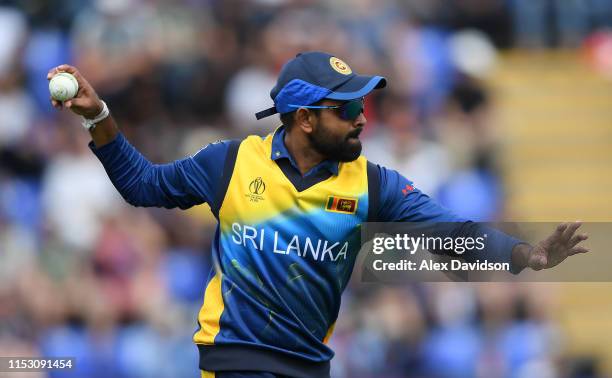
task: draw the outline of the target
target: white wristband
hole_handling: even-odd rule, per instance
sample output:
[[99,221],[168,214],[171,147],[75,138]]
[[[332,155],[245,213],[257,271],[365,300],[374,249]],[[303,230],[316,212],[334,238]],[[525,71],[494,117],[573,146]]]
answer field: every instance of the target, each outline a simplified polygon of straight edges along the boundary
[[97,123],[98,123],[107,118],[110,114],[110,112],[105,102],[101,100],[99,101],[102,103],[103,107],[100,113],[92,119],[88,119],[84,117],[83,118],[82,124],[85,129],[90,131],[94,129]]

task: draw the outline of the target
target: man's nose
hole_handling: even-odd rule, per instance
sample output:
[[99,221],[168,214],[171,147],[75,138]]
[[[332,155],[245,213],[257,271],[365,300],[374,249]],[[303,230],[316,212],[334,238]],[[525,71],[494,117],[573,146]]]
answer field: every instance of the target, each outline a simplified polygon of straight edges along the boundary
[[367,122],[367,120],[365,116],[363,110],[356,119],[353,125],[355,127],[364,127]]

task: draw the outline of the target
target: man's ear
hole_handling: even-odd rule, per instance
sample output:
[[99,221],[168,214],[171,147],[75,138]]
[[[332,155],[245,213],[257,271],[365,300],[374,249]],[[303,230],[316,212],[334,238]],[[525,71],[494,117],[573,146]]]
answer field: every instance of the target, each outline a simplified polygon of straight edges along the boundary
[[295,118],[295,126],[299,127],[306,133],[313,133],[313,126],[316,122],[316,116],[314,112],[312,112],[305,108],[300,108],[296,111]]

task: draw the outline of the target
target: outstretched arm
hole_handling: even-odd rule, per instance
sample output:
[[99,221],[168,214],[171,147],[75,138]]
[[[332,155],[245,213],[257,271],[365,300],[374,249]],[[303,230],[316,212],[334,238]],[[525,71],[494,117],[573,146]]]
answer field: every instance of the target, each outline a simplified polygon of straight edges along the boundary
[[[551,268],[560,263],[568,257],[575,254],[588,252],[587,248],[577,245],[582,241],[587,239],[587,234],[576,234],[576,230],[580,227],[580,222],[562,224],[557,227],[556,231],[547,238],[532,246],[522,241],[491,228],[487,228],[489,235],[490,248],[488,257],[491,261],[511,263],[511,271],[516,274],[528,267],[537,270]],[[471,232],[478,226],[442,207],[429,197],[414,187],[412,183],[396,171],[379,166],[381,189],[381,200],[380,213],[377,218],[385,221],[430,222],[435,223],[444,222],[452,222],[456,225],[456,229],[450,231],[456,236]]]
[[[90,130],[92,141],[89,146],[102,163],[114,185],[127,202],[135,206],[151,206],[171,208],[175,207],[186,208],[206,202],[213,206],[217,188],[222,172],[222,162],[226,157],[228,142],[222,142],[211,144],[193,156],[167,164],[156,165],[151,163],[131,145],[119,131],[111,114]],[[69,72],[78,80],[79,88],[76,97],[62,103],[51,99],[54,107],[58,109],[69,109],[74,113],[92,120],[102,111],[103,105],[95,91],[92,87],[76,68],[68,65],[61,65],[49,71],[47,78],[50,79],[59,72]]]

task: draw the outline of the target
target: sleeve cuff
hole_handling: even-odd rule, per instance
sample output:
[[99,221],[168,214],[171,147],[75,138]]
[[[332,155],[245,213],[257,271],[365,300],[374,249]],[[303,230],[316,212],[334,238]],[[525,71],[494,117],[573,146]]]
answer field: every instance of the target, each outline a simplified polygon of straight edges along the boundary
[[523,244],[529,246],[530,244],[522,240],[513,237],[509,237],[512,239],[509,244],[510,244],[510,267],[511,267],[510,271],[513,275],[517,275],[525,269],[527,267],[518,268],[520,267],[515,266],[512,261],[512,253],[514,249],[517,245]]
[[122,133],[118,133],[114,140],[100,147],[96,147],[94,142],[92,141],[89,142],[88,146],[93,153],[101,160],[110,155],[120,150],[121,150],[122,146],[126,143],[126,140]]

